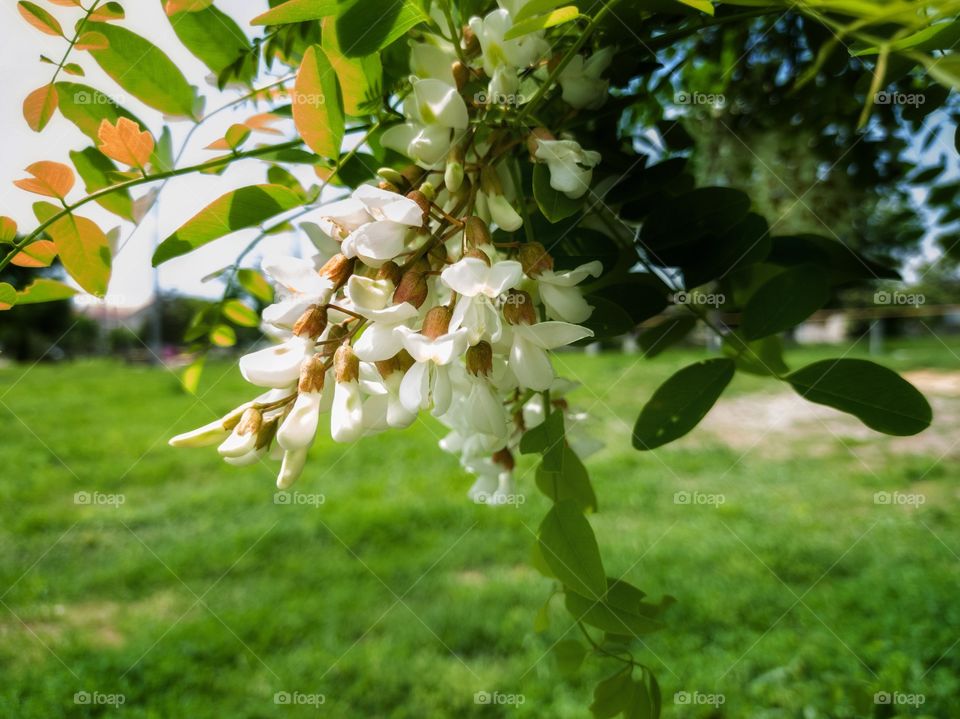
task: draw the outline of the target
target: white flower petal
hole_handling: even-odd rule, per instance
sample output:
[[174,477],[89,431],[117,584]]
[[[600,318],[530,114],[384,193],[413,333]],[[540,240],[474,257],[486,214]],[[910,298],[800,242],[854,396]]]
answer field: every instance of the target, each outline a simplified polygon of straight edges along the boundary
[[241,357],[239,365],[242,376],[250,383],[258,386],[279,388],[288,386],[298,381],[301,364],[308,354],[312,352],[311,343],[309,339],[294,336],[283,343]]
[[336,383],[334,390],[333,403],[331,409],[331,436],[335,442],[353,442],[361,437],[364,431],[362,399],[359,384],[356,380],[347,382]]
[[281,425],[276,436],[278,444],[286,450],[295,450],[310,447],[314,441],[318,426],[322,396],[322,392],[301,392],[297,397],[291,410]]

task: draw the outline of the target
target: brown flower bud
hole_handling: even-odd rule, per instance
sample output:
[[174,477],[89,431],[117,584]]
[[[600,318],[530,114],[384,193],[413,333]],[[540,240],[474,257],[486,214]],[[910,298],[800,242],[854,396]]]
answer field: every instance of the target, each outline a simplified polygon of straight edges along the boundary
[[318,338],[326,329],[328,321],[326,308],[318,305],[311,305],[301,316],[294,325],[293,330],[294,334],[301,337],[308,337],[314,339]]
[[520,324],[535,324],[537,320],[535,310],[530,295],[524,291],[520,291],[510,290],[504,302],[503,311],[504,317],[508,323],[515,325]]
[[469,80],[469,70],[461,61],[455,61],[452,66],[452,73],[458,91],[462,91]]
[[474,248],[470,249],[463,253],[463,258],[470,258],[479,259],[485,262],[488,267],[491,263],[488,255],[481,250]]
[[305,360],[301,366],[298,388],[299,392],[304,393],[319,392],[323,390],[326,370],[324,364],[323,356],[315,354]]
[[479,41],[473,29],[468,25],[464,25],[462,32],[462,45],[468,57],[472,56],[480,52],[481,49]]
[[402,273],[398,265],[392,261],[388,261],[377,270],[376,277],[377,280],[389,280],[395,287],[399,284]]
[[403,348],[394,358],[397,361],[399,369],[404,373],[412,367],[415,363],[411,355]]
[[335,290],[344,285],[353,272],[355,262],[355,258],[346,258],[343,254],[339,253],[332,257],[323,265],[319,271],[320,275],[331,280]]
[[492,242],[492,238],[487,224],[481,219],[475,216],[471,216],[465,219],[465,225],[464,229],[466,244],[468,248],[475,248]]
[[502,184],[494,167],[488,164],[483,167],[481,171],[481,188],[484,193],[488,195],[502,195]]
[[258,450],[267,446],[273,441],[279,426],[280,415],[279,414],[263,422],[258,432],[255,448]]
[[515,468],[515,461],[512,453],[508,448],[504,447],[504,448],[496,452],[492,456],[492,461],[496,464],[498,464],[506,469],[506,470],[511,471]]
[[485,341],[481,341],[468,349],[466,353],[466,367],[468,372],[475,376],[488,376],[492,373],[493,367],[493,354],[491,345]]
[[327,339],[321,346],[320,355],[326,359],[331,358],[336,350],[339,342],[348,336],[349,331],[343,324],[330,326]]
[[410,165],[405,168],[400,173],[403,177],[408,188],[417,185],[424,173],[423,169],[415,165]]
[[398,355],[386,360],[378,361],[374,363],[381,377],[385,379],[395,372],[401,371],[400,363]]
[[394,184],[384,180],[380,180],[377,184],[378,189],[396,193],[400,192],[399,188]]
[[398,171],[392,168],[386,167],[382,167],[377,170],[377,175],[387,182],[395,187],[404,187],[408,185],[406,178]]
[[449,331],[449,326],[452,316],[452,310],[446,306],[435,306],[428,311],[424,319],[423,326],[420,333],[431,339],[435,339],[445,334]]
[[416,203],[420,207],[423,214],[423,224],[426,225],[429,219],[431,208],[432,207],[430,201],[422,191],[414,190],[407,193],[406,197]]
[[542,272],[552,270],[554,266],[553,258],[548,253],[543,245],[538,242],[530,242],[522,245],[519,250],[519,260],[523,267],[524,273],[528,276],[532,278],[539,276]]
[[426,261],[420,259],[402,275],[393,296],[394,305],[407,302],[417,308],[421,307],[426,300],[429,290],[426,273],[429,269]]
[[334,355],[334,371],[337,384],[359,380],[359,360],[354,353],[351,346],[347,344],[343,344],[338,347]]
[[532,158],[536,158],[536,153],[539,147],[539,140],[543,140],[550,141],[555,140],[555,137],[550,131],[543,127],[537,127],[531,131],[526,140],[528,152]]
[[262,414],[260,410],[250,407],[244,411],[239,422],[234,431],[241,436],[245,436],[257,432],[261,426],[262,420]]

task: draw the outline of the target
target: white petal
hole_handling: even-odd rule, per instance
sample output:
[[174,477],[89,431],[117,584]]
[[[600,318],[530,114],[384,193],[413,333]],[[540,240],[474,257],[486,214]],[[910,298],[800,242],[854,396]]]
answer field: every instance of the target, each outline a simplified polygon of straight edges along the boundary
[[229,430],[224,429],[223,424],[223,419],[218,419],[199,428],[175,436],[168,441],[169,445],[173,447],[203,447],[212,445],[221,442],[230,434]]
[[523,277],[523,271],[522,266],[519,262],[508,260],[495,263],[489,270],[485,295],[492,298],[498,297],[506,291],[519,285]]
[[268,453],[268,448],[266,446],[253,450],[244,455],[237,457],[223,457],[225,462],[233,466],[240,467],[249,466],[258,463]]
[[390,127],[381,135],[381,144],[385,147],[393,150],[408,157],[412,157],[411,148],[414,139],[420,131],[420,125],[407,122]]
[[529,341],[544,349],[552,349],[570,344],[577,341],[593,336],[593,331],[587,328],[565,322],[549,321],[531,325],[517,325],[514,329]]
[[378,219],[384,219],[410,226],[420,227],[423,223],[423,211],[417,203],[397,193],[381,189],[372,185],[361,185],[354,192],[353,196],[363,202],[371,214]]
[[414,135],[410,142],[408,155],[419,163],[429,168],[441,165],[448,155],[452,143],[451,130],[442,124],[418,126]]
[[463,99],[454,87],[439,80],[428,78],[415,82],[413,88],[416,105],[421,121],[425,124],[439,124],[449,128],[464,129],[468,126],[469,120],[467,108]]
[[506,232],[512,232],[520,228],[523,223],[523,219],[512,206],[503,195],[495,195],[487,199],[488,210],[494,223]]
[[288,386],[298,380],[302,362],[311,350],[309,346],[310,340],[298,337],[292,337],[282,344],[264,349],[241,357],[239,365],[242,376],[250,383],[258,386],[279,388]]
[[390,304],[395,289],[392,282],[386,279],[380,280],[353,274],[348,281],[345,290],[346,297],[351,301],[356,309],[361,312],[365,310],[381,310]]
[[366,206],[360,201],[351,197],[328,204],[318,209],[317,216],[331,222],[343,231],[343,233],[348,233],[373,219],[368,212]]
[[295,450],[311,447],[317,431],[322,397],[322,392],[303,392],[298,395],[290,412],[284,420],[279,429],[276,436],[278,444],[286,450]]
[[277,481],[277,488],[282,490],[288,488],[295,483],[302,473],[305,466],[309,450],[305,448],[304,449],[284,452],[281,468]]
[[257,438],[257,432],[251,432],[244,435],[240,435],[236,427],[218,448],[219,454],[223,457],[240,457],[247,454],[255,449]]
[[432,372],[433,378],[431,389],[431,397],[434,406],[432,412],[436,416],[446,413],[449,408],[452,401],[452,384],[450,378],[449,368],[445,366],[436,366]]
[[527,340],[523,335],[516,333],[510,356],[510,365],[521,387],[538,391],[542,391],[549,388],[554,378],[554,372],[548,356],[544,349]]
[[548,284],[539,284],[540,297],[546,309],[546,313],[549,318],[574,323],[581,323],[589,318],[593,310],[592,306],[587,303],[579,289],[575,287],[565,287]]
[[380,323],[373,323],[367,327],[355,342],[353,348],[357,357],[364,362],[376,362],[388,359],[395,356],[403,347],[403,338],[395,332],[396,326]]
[[429,402],[429,376],[430,364],[425,362],[417,362],[406,372],[400,385],[399,398],[404,408],[411,413],[415,413],[427,407]]
[[482,259],[468,256],[445,268],[441,273],[441,279],[444,284],[456,292],[467,297],[473,297],[482,292],[485,287],[490,269]]
[[333,402],[331,409],[331,437],[338,442],[351,442],[360,438],[363,433],[363,417],[362,398],[358,381],[335,383]]
[[346,249],[351,247],[351,253],[362,258],[370,258],[383,261],[392,259],[402,252],[408,228],[404,225],[386,220],[369,223],[352,232],[343,242],[344,254],[347,254]]
[[330,280],[320,275],[311,260],[287,256],[269,256],[263,259],[262,266],[264,271],[279,284],[291,293],[310,295],[320,295],[333,290]]
[[277,302],[264,308],[262,315],[263,322],[282,328],[291,329],[297,321],[310,306],[316,302],[314,297],[302,295],[295,295],[287,299]]
[[551,271],[547,271],[538,276],[538,281],[542,283],[548,283],[554,285],[568,287],[577,285],[589,276],[598,277],[602,274],[603,268],[602,262],[596,260],[584,264],[572,270],[559,272]]

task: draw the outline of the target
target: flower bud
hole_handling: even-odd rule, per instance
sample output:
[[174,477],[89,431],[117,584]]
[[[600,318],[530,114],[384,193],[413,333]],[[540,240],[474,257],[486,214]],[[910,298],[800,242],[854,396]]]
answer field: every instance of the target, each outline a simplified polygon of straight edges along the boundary
[[416,165],[409,165],[400,172],[405,181],[407,188],[417,185],[424,173],[424,170]]
[[379,268],[378,268],[375,279],[378,280],[389,280],[394,287],[398,286],[401,278],[401,271],[398,265],[392,261],[388,261]]
[[464,25],[462,32],[462,44],[467,56],[470,57],[480,52],[481,48],[479,41],[473,29],[468,25]]
[[395,187],[404,187],[408,185],[406,178],[398,171],[392,168],[384,167],[377,170],[377,175],[387,182]]
[[239,422],[230,435],[219,445],[218,450],[221,456],[237,458],[247,454],[255,449],[262,420],[262,415],[260,410],[250,407],[245,410]]
[[462,162],[456,159],[448,158],[445,169],[444,176],[444,184],[447,190],[451,193],[455,193],[459,190],[463,183],[464,177],[464,170]]
[[402,275],[393,296],[394,305],[407,302],[417,308],[421,307],[427,298],[429,290],[427,279],[428,265],[423,259],[419,260],[405,272]]
[[503,313],[505,319],[512,325],[525,324],[535,324],[537,320],[535,309],[533,305],[532,299],[528,293],[524,291],[520,291],[510,290],[504,304]]
[[536,158],[536,154],[539,148],[539,144],[540,140],[544,140],[551,141],[556,139],[550,131],[543,127],[537,127],[531,131],[526,140],[527,148],[531,158]]
[[512,471],[515,467],[515,461],[513,455],[509,449],[505,447],[504,448],[496,452],[492,455],[492,461],[496,464],[498,464],[508,471]]
[[336,382],[339,384],[357,381],[359,377],[359,360],[356,356],[352,348],[348,344],[339,345],[334,355],[334,370]]
[[407,193],[406,198],[416,203],[420,208],[423,214],[423,224],[425,225],[429,219],[431,208],[431,202],[423,192],[419,190],[414,190]]
[[399,355],[386,360],[378,361],[374,363],[382,379],[385,379],[394,373],[402,371],[400,362]]
[[502,194],[502,184],[495,168],[489,165],[485,165],[481,170],[480,177],[481,190],[489,196]]
[[392,183],[383,180],[377,183],[377,187],[382,190],[397,193],[401,192],[398,187]]
[[298,387],[298,391],[302,393],[321,392],[323,389],[326,370],[324,364],[324,359],[319,355],[312,355],[305,360],[301,366],[300,377]]
[[461,61],[455,61],[451,68],[453,76],[458,92],[462,91],[469,80],[469,70]]
[[326,307],[322,307],[317,305],[311,305],[301,316],[294,325],[293,332],[297,337],[307,337],[312,339],[316,339],[323,333],[327,326],[328,320]]
[[437,192],[435,187],[433,183],[429,181],[425,181],[420,184],[420,191],[425,195],[428,200],[432,201],[436,199]]
[[470,258],[479,259],[483,261],[488,267],[492,265],[487,254],[481,250],[476,248],[472,248],[463,253],[463,258]]
[[421,334],[431,339],[435,339],[449,332],[449,325],[452,318],[452,310],[447,306],[435,306],[428,311],[424,319]]
[[467,350],[466,355],[466,367],[468,372],[475,376],[488,376],[492,373],[493,367],[493,354],[491,345],[485,341],[481,341]]
[[523,267],[524,273],[528,276],[532,278],[539,276],[542,272],[553,270],[554,266],[553,258],[548,253],[543,245],[538,242],[530,242],[522,245],[519,250],[519,260]]
[[288,488],[295,483],[302,473],[306,463],[309,447],[297,450],[284,452],[281,468],[277,481],[277,488],[283,490]]
[[464,229],[466,244],[468,248],[476,248],[491,243],[492,239],[488,225],[480,218],[476,216],[470,216],[465,221],[465,225]]
[[320,275],[329,279],[333,284],[334,290],[339,289],[349,278],[353,271],[355,261],[354,258],[347,258],[343,254],[339,253],[332,257],[323,265],[319,271]]
[[341,340],[345,339],[349,335],[349,330],[343,325],[333,325],[329,330],[326,341],[321,345],[320,356],[326,359],[330,359],[334,354]]
[[520,228],[523,223],[523,219],[512,206],[503,195],[493,195],[488,198],[488,210],[493,221],[502,229],[507,232],[512,232]]

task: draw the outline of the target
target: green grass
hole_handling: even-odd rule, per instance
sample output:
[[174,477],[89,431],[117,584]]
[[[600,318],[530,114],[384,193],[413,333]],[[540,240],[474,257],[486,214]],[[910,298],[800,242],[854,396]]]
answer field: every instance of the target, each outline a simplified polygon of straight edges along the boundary
[[[585,717],[593,684],[614,668],[593,660],[574,679],[559,679],[549,649],[558,639],[578,636],[555,599],[548,631],[534,634],[533,617],[552,589],[527,563],[533,535],[548,502],[535,491],[528,457],[517,468],[523,507],[495,509],[473,505],[463,496],[471,481],[435,444],[440,429],[433,421],[346,447],[320,440],[297,490],[325,495],[322,506],[274,504],[272,468],[229,469],[209,450],[170,450],[165,438],[210,419],[251,394],[226,362],[208,368],[200,401],[180,393],[174,376],[162,370],[99,361],[0,369],[0,602],[0,717],[114,716],[113,707],[75,705],[74,692],[122,693],[128,717]],[[922,709],[892,708],[907,716],[951,717],[960,699],[960,607],[956,600],[960,569],[954,451],[897,452],[883,437],[858,442],[802,437],[775,458],[763,452],[744,453],[698,433],[649,455],[629,449],[629,429],[638,408],[661,380],[701,354],[689,349],[649,363],[618,355],[562,355],[557,366],[586,383],[571,399],[591,412],[608,446],[588,461],[603,510],[593,518],[609,573],[625,577],[652,595],[676,595],[666,631],[651,636],[639,653],[659,674],[667,717],[841,717],[893,715],[872,703],[876,690],[925,695]],[[955,370],[957,346],[932,341],[894,347],[885,363],[903,371],[924,366]],[[874,491],[923,491],[928,501],[917,510],[873,504]],[[722,492],[727,502],[720,508],[674,504],[676,491]],[[525,696],[520,707],[477,706],[473,693],[484,690]],[[677,706],[676,691],[724,694],[723,707]],[[277,691],[325,695],[322,708],[275,705]],[[75,491],[123,494],[121,507],[75,505]],[[777,390],[760,378],[737,378],[730,394]],[[838,353],[834,350],[809,349],[790,353],[794,365]]]

